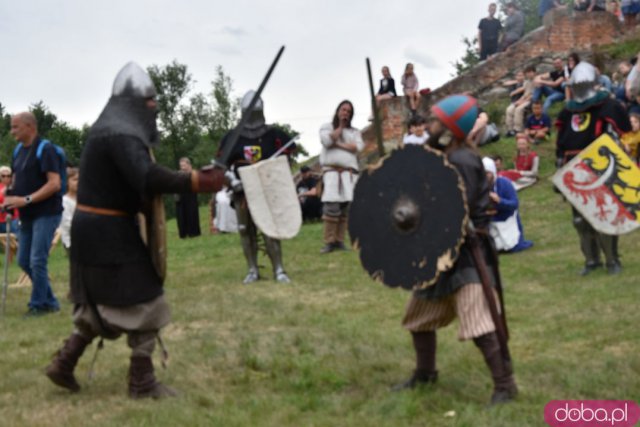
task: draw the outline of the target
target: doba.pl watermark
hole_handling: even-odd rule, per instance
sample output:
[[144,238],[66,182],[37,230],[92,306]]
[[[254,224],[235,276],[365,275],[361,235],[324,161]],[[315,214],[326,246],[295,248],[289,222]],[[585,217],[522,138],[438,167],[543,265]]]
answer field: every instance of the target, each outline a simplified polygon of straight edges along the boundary
[[640,406],[635,401],[593,400],[567,400],[563,401],[555,400],[550,402],[545,406],[544,417],[547,424],[552,427],[632,427],[636,425],[640,419]]

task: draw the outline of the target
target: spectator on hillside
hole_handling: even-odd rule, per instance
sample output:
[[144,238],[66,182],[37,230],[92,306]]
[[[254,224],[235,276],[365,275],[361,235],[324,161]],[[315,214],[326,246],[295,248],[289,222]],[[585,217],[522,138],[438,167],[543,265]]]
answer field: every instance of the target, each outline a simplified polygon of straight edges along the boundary
[[414,67],[412,63],[408,63],[405,68],[405,71],[402,77],[401,82],[403,89],[404,94],[407,98],[409,102],[409,106],[412,114],[415,114],[420,103],[419,84],[418,79],[414,72]]
[[497,250],[505,252],[517,252],[525,250],[533,246],[532,242],[525,239],[518,209],[519,207],[519,202],[516,190],[512,183],[508,179],[498,176],[496,167],[494,162],[489,156],[482,159],[485,170],[488,183],[491,189],[489,196],[493,205],[491,211],[492,215],[489,229]]
[[538,177],[539,163],[539,156],[535,152],[531,150],[530,141],[526,134],[521,133],[516,136],[516,155],[514,158],[514,168],[502,171],[496,166],[498,171],[498,175],[512,181],[516,189],[519,190],[535,183]]
[[488,10],[489,16],[482,19],[481,20],[478,27],[478,39],[480,55],[480,60],[482,61],[495,54],[498,50],[499,37],[502,30],[502,26],[500,20],[495,17],[496,10],[497,8],[496,3],[490,3]]
[[560,102],[565,99],[563,84],[565,82],[563,60],[559,57],[555,57],[553,60],[553,65],[554,69],[550,72],[539,75],[534,78],[535,89],[533,93],[532,100],[533,102],[540,100],[543,95],[546,97],[543,106],[544,113],[547,114],[549,109],[553,103]]
[[626,105],[630,102],[630,98],[627,97],[627,93],[626,88],[628,78],[633,66],[630,61],[623,61],[618,64],[617,73],[617,78],[618,82],[613,89],[616,99]]
[[[529,107],[534,91],[534,85],[533,80],[535,76],[535,68],[529,65],[524,71],[523,76],[516,75],[516,81],[520,78],[524,77],[521,88],[521,92],[517,89],[511,92],[512,98],[512,102],[507,108],[505,113],[507,130],[506,136],[515,136],[515,134],[524,130],[525,111]],[[514,95],[519,97],[514,102]]]
[[424,117],[420,115],[415,115],[409,120],[408,124],[409,132],[404,136],[403,140],[403,144],[413,144],[422,145],[428,140],[429,134],[426,130],[426,121]]
[[640,143],[640,113],[631,113],[629,116],[630,121],[632,130],[626,134],[621,137],[621,141],[625,150],[629,155],[636,163],[640,165],[640,151],[639,147]]
[[637,17],[640,12],[640,0],[622,0],[620,4],[624,22],[625,29],[628,30],[632,29],[638,24]]
[[388,66],[382,66],[382,73],[383,77],[380,81],[380,86],[378,92],[376,96],[376,100],[379,101],[386,99],[389,99],[396,96],[395,82],[390,73]]
[[477,147],[493,142],[497,142],[500,138],[499,131],[495,123],[491,123],[489,116],[486,112],[479,108],[478,116],[472,129],[467,136],[467,141],[474,146]]
[[542,20],[543,19],[545,14],[550,10],[554,8],[565,8],[566,6],[562,4],[562,2],[558,0],[540,0],[539,7],[539,16]]
[[588,12],[597,11],[606,11],[606,0],[574,0],[574,9],[578,11],[584,11]]
[[561,84],[565,92],[565,99],[567,100],[571,99],[571,94],[570,90],[567,86],[566,83],[569,79],[576,65],[580,62],[580,58],[578,54],[574,52],[571,52],[567,59],[567,63],[564,68],[564,75],[565,81]]
[[536,145],[544,141],[548,141],[550,136],[551,124],[551,120],[549,116],[543,112],[542,104],[539,100],[532,103],[532,113],[527,119],[525,132],[527,137],[531,139]]
[[610,13],[614,15],[619,21],[619,22],[624,23],[624,20],[623,15],[621,9],[620,2],[617,0],[610,0],[607,5],[607,6],[606,10]]
[[322,218],[322,202],[318,196],[317,189],[318,179],[313,174],[311,170],[308,166],[304,166],[300,169],[301,179],[296,186],[296,188],[301,206],[303,221],[316,220]]
[[523,13],[519,11],[515,3],[511,2],[506,5],[506,11],[507,17],[505,21],[503,34],[500,51],[505,51],[510,46],[520,39],[524,34],[524,29],[525,21]]

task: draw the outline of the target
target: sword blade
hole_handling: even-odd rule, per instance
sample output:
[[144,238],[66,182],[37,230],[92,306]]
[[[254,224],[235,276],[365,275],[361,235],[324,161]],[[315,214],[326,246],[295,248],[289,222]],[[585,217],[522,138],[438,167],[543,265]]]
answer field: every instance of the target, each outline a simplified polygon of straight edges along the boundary
[[271,156],[270,157],[270,158],[274,158],[281,154],[283,152],[290,146],[298,140],[301,138],[299,137],[301,136],[297,135],[288,142]]
[[261,83],[258,89],[255,93],[247,109],[243,113],[240,122],[235,128],[227,141],[219,158],[212,162],[213,163],[226,169],[226,164],[239,138],[241,130],[248,120],[255,105],[260,97],[262,92],[278,62],[286,46],[282,46],[276,56]]

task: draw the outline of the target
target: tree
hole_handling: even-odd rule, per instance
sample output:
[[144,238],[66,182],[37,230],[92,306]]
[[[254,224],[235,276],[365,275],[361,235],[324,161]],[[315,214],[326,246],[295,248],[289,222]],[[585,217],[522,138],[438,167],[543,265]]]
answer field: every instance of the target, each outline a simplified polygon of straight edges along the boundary
[[[299,132],[295,130],[288,124],[282,124],[277,122],[272,124],[272,126],[284,132],[293,138],[299,135]],[[291,157],[294,165],[297,165],[297,159],[301,156],[309,157],[308,151],[299,143],[297,143],[296,150],[292,153]]]
[[460,76],[473,67],[478,63],[479,63],[480,59],[476,46],[478,41],[477,36],[470,40],[468,37],[464,37],[462,41],[465,45],[465,53],[461,59],[457,60],[452,64],[455,68],[456,72],[455,76]]
[[33,113],[36,118],[38,125],[38,131],[40,135],[44,137],[48,137],[49,132],[53,127],[57,120],[57,116],[51,112],[47,106],[41,100],[36,103],[32,104],[29,109],[30,112]]
[[211,115],[211,108],[205,97],[200,94],[191,95],[191,90],[193,79],[186,66],[175,61],[161,68],[155,65],[149,67],[148,72],[154,83],[158,92],[158,117],[160,125],[162,143],[156,151],[156,156],[159,162],[171,168],[177,168],[181,157],[190,157],[201,142],[208,122]]
[[215,78],[212,82],[213,89],[211,93],[212,97],[213,113],[208,128],[210,136],[216,146],[224,135],[235,126],[238,117],[239,105],[239,99],[232,99],[232,79],[225,74],[222,66],[216,66]]

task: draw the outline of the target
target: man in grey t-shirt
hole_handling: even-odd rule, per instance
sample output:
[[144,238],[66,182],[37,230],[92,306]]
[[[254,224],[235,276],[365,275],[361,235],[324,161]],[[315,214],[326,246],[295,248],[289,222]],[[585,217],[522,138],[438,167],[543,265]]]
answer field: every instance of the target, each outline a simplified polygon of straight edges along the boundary
[[506,11],[507,17],[504,24],[504,29],[501,47],[501,51],[505,51],[510,46],[520,39],[524,33],[524,14],[518,10],[516,4],[511,2],[506,5]]

